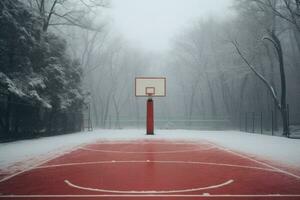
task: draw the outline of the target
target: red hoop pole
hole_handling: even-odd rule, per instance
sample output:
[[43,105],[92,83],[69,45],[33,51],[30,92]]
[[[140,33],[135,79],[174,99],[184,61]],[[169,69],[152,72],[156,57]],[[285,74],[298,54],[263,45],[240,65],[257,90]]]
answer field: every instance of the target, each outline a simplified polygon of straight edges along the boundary
[[146,121],[147,129],[147,135],[153,135],[154,133],[154,117],[153,102],[152,98],[149,98],[147,101],[147,123]]

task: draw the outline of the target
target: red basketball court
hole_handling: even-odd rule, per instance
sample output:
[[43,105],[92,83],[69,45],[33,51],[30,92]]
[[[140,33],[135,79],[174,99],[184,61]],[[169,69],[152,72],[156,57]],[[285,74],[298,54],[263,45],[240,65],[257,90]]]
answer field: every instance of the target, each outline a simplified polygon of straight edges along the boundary
[[105,142],[99,141],[89,145],[81,146],[61,156],[22,172],[8,176],[0,181],[0,199],[48,199],[52,200],[65,199],[164,199],[170,200],[175,199],[278,199],[282,200],[289,199],[300,199],[300,175],[285,168],[277,167],[266,161],[258,160],[211,143],[207,141],[198,142],[157,140],[137,140],[133,141]]

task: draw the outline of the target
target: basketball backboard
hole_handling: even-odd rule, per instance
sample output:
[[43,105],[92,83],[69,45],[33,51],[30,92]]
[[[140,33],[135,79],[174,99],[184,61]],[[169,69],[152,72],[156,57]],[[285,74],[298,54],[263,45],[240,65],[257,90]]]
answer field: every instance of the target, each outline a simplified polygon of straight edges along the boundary
[[166,96],[166,78],[164,77],[136,77],[135,80],[135,96],[138,97],[162,97]]

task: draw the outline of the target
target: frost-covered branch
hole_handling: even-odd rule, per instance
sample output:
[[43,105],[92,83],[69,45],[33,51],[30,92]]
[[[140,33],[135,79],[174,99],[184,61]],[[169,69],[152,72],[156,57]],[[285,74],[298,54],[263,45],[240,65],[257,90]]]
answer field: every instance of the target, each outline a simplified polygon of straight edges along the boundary
[[[81,5],[76,7],[76,1],[73,2],[69,0],[39,0],[31,1],[33,0],[28,0],[30,5],[40,16],[43,21],[43,31],[47,33],[49,26],[65,25],[70,26],[76,26],[80,28],[89,30],[94,31],[98,31],[103,29],[101,28],[94,27],[90,24],[88,24],[82,19],[87,19],[93,8],[101,8],[99,7],[105,8],[109,6],[106,0],[82,0],[78,1]],[[78,13],[83,13],[79,16]]]
[[274,89],[272,85],[266,80],[264,76],[257,71],[254,67],[255,66],[252,66],[244,55],[241,51],[240,49],[237,41],[231,41],[231,42],[234,46],[237,52],[242,59],[251,70],[252,71],[253,71],[258,78],[266,85],[268,89],[271,93],[273,98],[276,103],[276,105],[280,110],[281,106],[279,102],[278,99],[278,98]]

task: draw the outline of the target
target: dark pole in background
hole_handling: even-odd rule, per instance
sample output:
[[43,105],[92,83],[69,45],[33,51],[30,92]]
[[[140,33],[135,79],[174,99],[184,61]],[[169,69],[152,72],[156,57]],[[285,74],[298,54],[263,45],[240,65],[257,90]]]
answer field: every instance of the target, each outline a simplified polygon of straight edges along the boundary
[[[287,114],[288,128],[290,125],[290,113],[289,104],[287,104]],[[287,137],[291,136],[289,135],[290,133],[290,131],[287,136]]]
[[239,114],[239,130],[242,131],[242,118],[241,120],[242,116],[241,111]]
[[247,111],[245,114],[245,132],[249,131],[248,130],[247,123]]
[[252,132],[255,133],[255,112],[252,112]]
[[272,109],[271,116],[271,125],[272,135],[274,135],[274,113]]
[[91,116],[90,103],[88,105],[88,131],[92,131],[92,125],[91,120]]
[[260,116],[260,122],[261,134],[263,134],[263,114],[261,111]]

